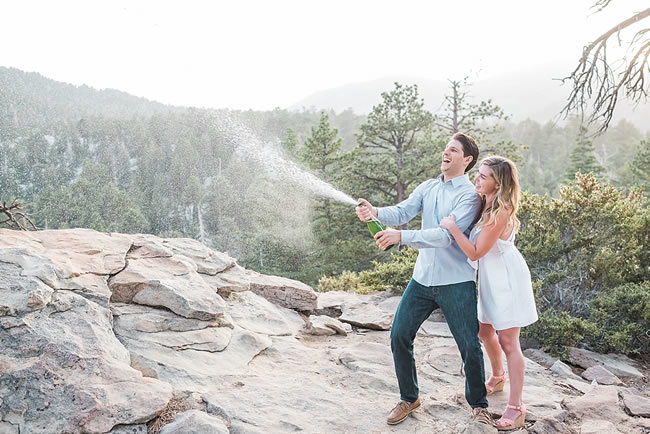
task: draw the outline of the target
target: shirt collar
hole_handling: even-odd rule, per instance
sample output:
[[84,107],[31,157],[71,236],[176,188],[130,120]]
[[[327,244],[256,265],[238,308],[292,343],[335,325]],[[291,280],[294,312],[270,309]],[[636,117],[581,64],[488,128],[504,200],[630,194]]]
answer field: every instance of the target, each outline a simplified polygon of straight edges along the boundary
[[443,174],[440,174],[438,178],[439,179],[441,183],[445,184],[450,182],[453,187],[456,188],[469,182],[469,176],[466,172],[465,174],[455,177],[450,180],[446,182],[443,179]]

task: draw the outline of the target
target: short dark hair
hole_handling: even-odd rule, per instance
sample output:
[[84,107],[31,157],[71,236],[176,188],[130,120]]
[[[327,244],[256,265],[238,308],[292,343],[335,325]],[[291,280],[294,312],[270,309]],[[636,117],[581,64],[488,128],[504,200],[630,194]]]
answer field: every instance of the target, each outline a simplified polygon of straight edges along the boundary
[[469,172],[475,165],[477,161],[479,153],[479,149],[477,144],[475,140],[470,136],[460,132],[456,132],[452,137],[452,140],[455,140],[462,144],[463,149],[463,153],[464,157],[472,156],[472,160],[465,169],[465,173]]

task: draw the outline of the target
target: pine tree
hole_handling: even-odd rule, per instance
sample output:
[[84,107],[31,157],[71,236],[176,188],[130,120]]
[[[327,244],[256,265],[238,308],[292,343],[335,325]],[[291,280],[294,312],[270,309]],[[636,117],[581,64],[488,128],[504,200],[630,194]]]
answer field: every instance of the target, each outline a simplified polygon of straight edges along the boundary
[[311,136],[307,138],[299,152],[301,160],[311,169],[316,170],[316,175],[328,182],[332,181],[340,163],[340,157],[338,153],[342,145],[342,139],[338,137],[338,130],[330,125],[328,113],[322,112],[320,118],[318,128],[311,127]]
[[471,83],[466,76],[463,80],[448,80],[450,85],[449,93],[445,95],[445,102],[441,111],[435,115],[435,126],[447,137],[459,132],[467,134],[473,137],[479,145],[480,151],[480,158],[490,155],[498,154],[509,158],[516,162],[521,162],[523,147],[506,140],[493,141],[493,139],[503,128],[501,122],[507,121],[508,117],[501,107],[493,103],[491,99],[477,103],[472,102]]
[[566,173],[567,180],[571,181],[575,178],[575,174],[579,172],[584,174],[591,173],[596,177],[600,176],[605,172],[605,168],[601,165],[595,157],[594,147],[592,142],[587,136],[587,130],[585,127],[581,127],[577,136],[575,145],[570,154],[570,165]]
[[633,176],[631,181],[635,184],[640,186],[646,193],[650,192],[650,139],[647,139],[640,142],[636,152],[633,158],[629,163],[630,172]]
[[395,82],[395,88],[389,92],[382,93],[382,102],[374,107],[369,115],[366,123],[361,126],[361,132],[357,137],[358,147],[346,156],[348,158],[346,167],[347,173],[357,195],[376,201],[378,205],[392,204],[400,202],[407,198],[410,190],[429,177],[434,177],[439,174],[440,154],[446,142],[442,140],[435,141],[432,135],[433,115],[424,109],[424,101],[419,97],[417,85],[407,86]]
[[[311,136],[307,138],[298,153],[302,161],[320,178],[328,182],[332,182],[339,171],[340,163],[340,157],[338,153],[342,144],[342,139],[338,138],[338,130],[330,125],[329,116],[323,111],[320,117],[318,128],[311,127]],[[312,222],[315,234],[320,241],[325,241],[331,231],[333,222],[333,206],[330,200],[321,198],[315,198],[313,207],[314,211]]]
[[[315,280],[324,275],[329,275],[347,269],[357,269],[360,264],[368,263],[378,255],[376,249],[367,249],[367,244],[373,240],[368,237],[366,226],[358,221],[351,206],[339,204],[330,200],[318,197],[313,200],[311,225],[314,241],[318,244],[305,259],[304,274]],[[320,178],[335,185],[340,181],[343,158],[340,152],[343,141],[338,135],[338,130],[332,127],[327,114],[322,111],[318,128],[311,127],[311,136],[306,139],[298,152],[303,162]]]
[[286,134],[282,142],[283,148],[287,150],[290,155],[295,155],[297,147],[299,142],[297,133],[291,128],[286,129]]

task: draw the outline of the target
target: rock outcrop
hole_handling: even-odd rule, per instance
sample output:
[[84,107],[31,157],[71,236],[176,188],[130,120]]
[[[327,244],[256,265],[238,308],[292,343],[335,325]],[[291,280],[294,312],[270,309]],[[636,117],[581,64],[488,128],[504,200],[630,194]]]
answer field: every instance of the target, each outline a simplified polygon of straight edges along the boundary
[[[460,356],[448,327],[434,314],[419,330],[415,347],[423,405],[398,427],[385,425],[386,414],[399,398],[389,345],[390,324],[400,298],[379,294],[365,296],[339,292],[319,294],[303,283],[248,271],[227,255],[189,239],[164,239],[149,235],[106,234],[88,230],[21,232],[1,229],[0,234],[0,433],[105,432],[117,433],[174,432],[257,433],[300,431],[311,432],[496,432],[494,428],[470,423]],[[528,351],[524,397],[528,410],[526,431],[535,433],[646,432],[650,429],[650,398],[642,380],[648,368],[620,355],[604,356],[572,348],[570,366],[537,351]],[[507,405],[507,391],[490,396],[490,411],[497,417]]]
[[[177,391],[207,391],[212,383],[223,381],[223,376],[244,371],[252,359],[272,344],[271,335],[293,336],[306,324],[297,312],[274,304],[252,291],[251,286],[261,295],[270,294],[274,302],[281,296],[284,304],[308,312],[316,308],[316,294],[311,288],[299,282],[254,273],[237,266],[233,258],[207,248],[195,240],[160,238],[148,235],[106,234],[88,230],[26,232],[0,229],[0,432],[107,432],[141,425],[157,417]],[[237,274],[237,284],[231,283],[230,268]],[[220,293],[229,295],[224,301]]]

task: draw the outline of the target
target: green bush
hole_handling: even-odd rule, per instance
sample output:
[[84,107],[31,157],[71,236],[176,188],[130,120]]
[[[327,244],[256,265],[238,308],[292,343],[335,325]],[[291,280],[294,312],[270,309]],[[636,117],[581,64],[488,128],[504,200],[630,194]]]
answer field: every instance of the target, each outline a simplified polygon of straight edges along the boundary
[[543,350],[557,356],[566,358],[566,346],[574,346],[584,341],[586,336],[595,334],[595,326],[587,320],[571,316],[567,312],[549,309],[543,312],[539,316],[539,320],[528,327],[522,330],[522,337],[537,340]]
[[626,282],[639,282],[648,278],[647,261],[647,245],[644,241],[648,235],[646,199],[636,191],[628,195],[609,184],[600,182],[590,175],[582,175],[578,173],[574,182],[562,187],[559,199],[527,194],[522,195],[520,217],[522,225],[517,244],[528,264],[534,280],[538,283],[538,306],[541,310],[550,309],[563,310],[577,317],[588,318],[589,303],[600,294]]
[[537,339],[543,348],[556,354],[562,353],[564,347],[583,343],[591,349],[602,352],[614,351],[629,353],[647,352],[650,348],[647,335],[650,304],[648,300],[649,259],[648,243],[650,232],[648,202],[639,190],[634,190],[628,194],[591,176],[577,173],[575,181],[561,188],[559,199],[527,194],[522,195],[520,218],[523,224],[517,244],[528,264],[532,274],[540,320],[524,331],[521,336]]
[[344,291],[362,293],[367,293],[368,291],[362,288],[361,289],[360,280],[356,272],[345,271],[338,277],[322,277],[318,282],[318,292],[340,291]]
[[417,249],[407,248],[402,250],[396,251],[391,253],[391,262],[382,263],[377,261],[372,262],[374,268],[358,273],[347,271],[343,272],[339,277],[324,277],[319,280],[318,287],[319,292],[336,291],[345,291],[356,292],[362,294],[366,294],[377,291],[385,291],[389,290],[402,294],[411,277],[417,256]]
[[628,354],[650,353],[650,281],[645,281],[639,284],[628,283],[601,294],[590,302],[591,310],[588,319],[575,317],[564,311],[549,309],[543,312],[537,322],[522,331],[522,336],[536,340],[544,350],[559,356],[565,355],[565,346],[585,345],[591,349],[602,353],[617,352]]
[[596,326],[598,330],[591,340],[592,345],[602,352],[646,353],[650,352],[650,281],[646,281],[639,284],[625,284],[602,294],[591,302],[591,320]]
[[381,263],[373,260],[373,268],[358,274],[361,282],[361,286],[369,291],[391,291],[399,294],[403,293],[412,275],[418,253],[417,249],[411,248],[407,248],[391,253],[392,262]]

